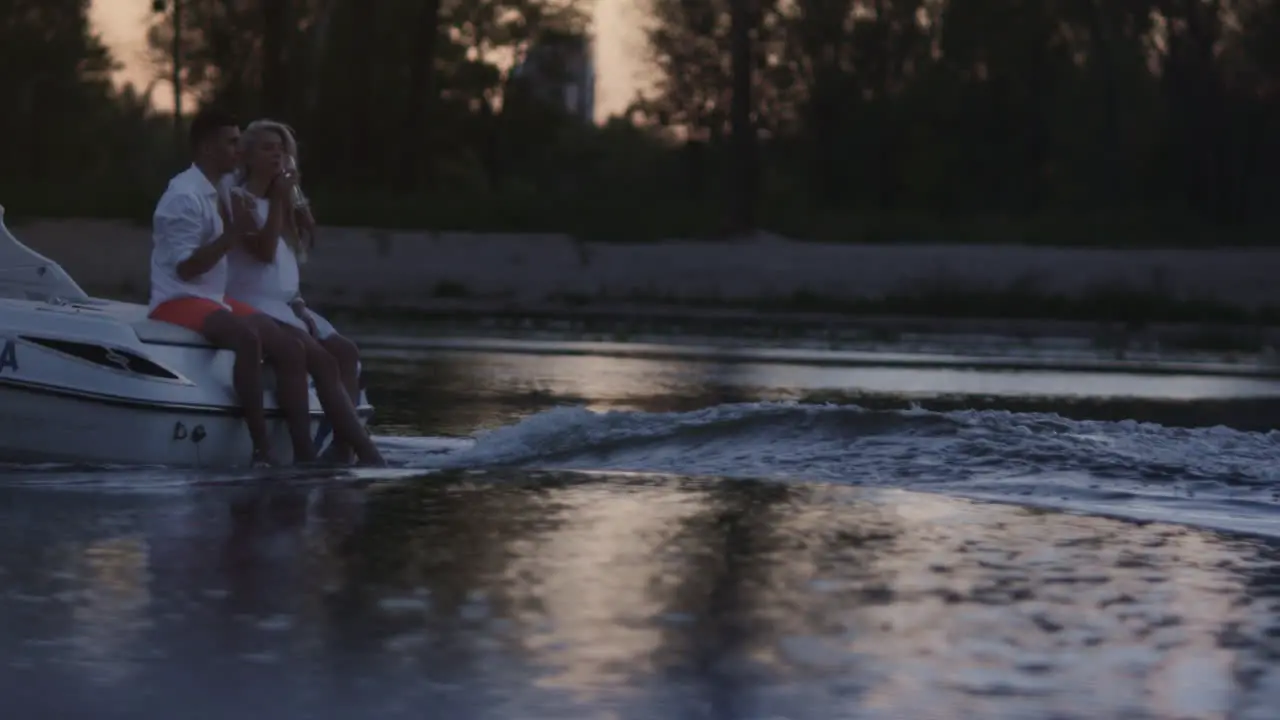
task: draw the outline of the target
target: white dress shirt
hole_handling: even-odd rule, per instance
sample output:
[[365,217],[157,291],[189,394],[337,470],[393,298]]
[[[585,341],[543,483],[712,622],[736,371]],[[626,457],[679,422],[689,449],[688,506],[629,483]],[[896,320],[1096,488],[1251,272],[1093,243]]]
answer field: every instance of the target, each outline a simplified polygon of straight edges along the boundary
[[205,298],[223,305],[228,273],[225,257],[204,274],[189,280],[180,279],[176,268],[200,247],[219,238],[223,232],[223,223],[217,207],[218,191],[200,169],[193,165],[172,179],[157,204],[153,217],[153,247],[150,273],[151,287],[149,304],[151,311],[166,301],[186,297]]

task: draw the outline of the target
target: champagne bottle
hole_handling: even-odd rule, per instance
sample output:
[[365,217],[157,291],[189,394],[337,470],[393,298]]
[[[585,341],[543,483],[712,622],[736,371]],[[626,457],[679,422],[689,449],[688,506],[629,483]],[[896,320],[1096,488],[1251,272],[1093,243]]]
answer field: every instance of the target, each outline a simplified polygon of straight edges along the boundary
[[[314,235],[310,235],[305,241],[300,236],[295,252],[297,261],[301,264],[307,262],[308,256],[308,246],[314,246]],[[308,206],[309,202],[301,189],[299,184],[295,184],[292,189],[291,196],[292,209],[297,210]],[[286,154],[284,158],[284,164],[286,172],[292,175],[297,173],[297,161],[292,155]]]
[[[292,206],[296,209],[306,207],[308,202],[299,185],[295,184],[292,190]],[[292,175],[297,173],[297,166],[296,159],[291,155],[286,155],[284,160],[286,172]]]

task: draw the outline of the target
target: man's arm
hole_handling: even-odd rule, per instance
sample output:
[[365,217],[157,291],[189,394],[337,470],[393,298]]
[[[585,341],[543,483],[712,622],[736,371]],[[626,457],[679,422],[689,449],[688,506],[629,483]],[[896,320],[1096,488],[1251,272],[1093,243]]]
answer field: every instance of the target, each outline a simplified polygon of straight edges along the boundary
[[234,240],[234,235],[229,229],[211,243],[200,246],[185,259],[177,264],[176,269],[177,275],[184,281],[189,281],[209,271],[222,259],[231,248]]
[[166,249],[165,258],[182,281],[189,281],[209,271],[229,250],[234,239],[232,228],[224,222],[224,233],[212,243],[202,244],[201,240],[203,225],[199,200],[189,195],[175,197],[158,208],[153,218],[153,225],[156,241],[163,244]]

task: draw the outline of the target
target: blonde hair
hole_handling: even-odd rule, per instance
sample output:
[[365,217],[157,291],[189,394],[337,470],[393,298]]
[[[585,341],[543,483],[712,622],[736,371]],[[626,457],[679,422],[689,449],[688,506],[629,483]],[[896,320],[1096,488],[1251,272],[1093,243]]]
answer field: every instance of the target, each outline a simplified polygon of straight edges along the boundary
[[[276,135],[282,143],[285,153],[297,159],[297,145],[292,129],[287,124],[269,119],[260,119],[250,123],[241,134],[239,147],[242,161],[240,168],[236,171],[235,178],[236,185],[243,187],[248,181],[250,172],[249,162],[253,151],[264,134],[270,133]],[[299,263],[305,263],[307,252],[301,239],[293,212],[288,212],[283,221],[283,235],[286,242],[296,255]]]

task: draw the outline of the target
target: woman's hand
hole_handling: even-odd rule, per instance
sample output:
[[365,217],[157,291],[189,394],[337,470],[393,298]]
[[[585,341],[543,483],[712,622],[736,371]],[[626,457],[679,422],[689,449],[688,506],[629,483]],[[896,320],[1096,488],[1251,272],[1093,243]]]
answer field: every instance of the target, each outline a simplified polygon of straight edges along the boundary
[[271,189],[271,193],[274,200],[286,203],[286,206],[291,206],[292,199],[291,194],[293,190],[297,185],[299,180],[299,175],[295,172],[283,171],[274,178]]
[[290,302],[290,306],[294,312],[305,324],[310,335],[318,338],[318,330],[314,320],[306,306],[304,301],[299,297]]

